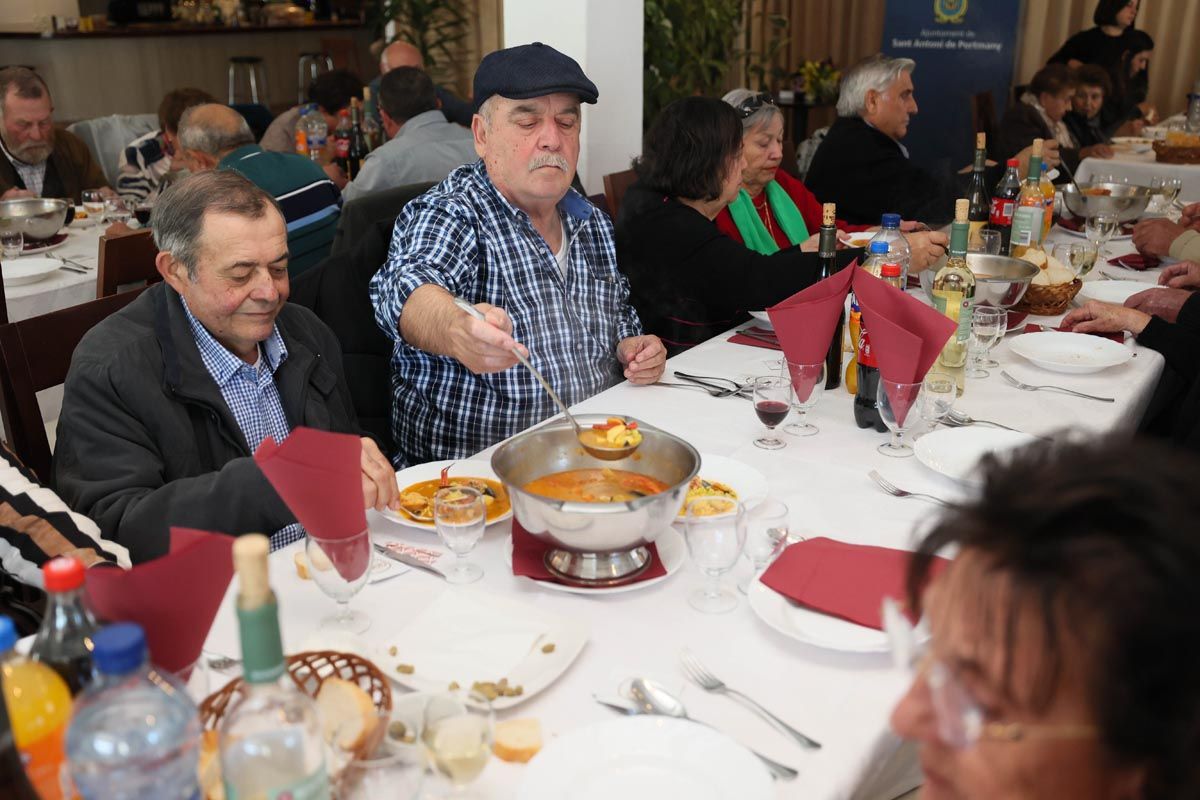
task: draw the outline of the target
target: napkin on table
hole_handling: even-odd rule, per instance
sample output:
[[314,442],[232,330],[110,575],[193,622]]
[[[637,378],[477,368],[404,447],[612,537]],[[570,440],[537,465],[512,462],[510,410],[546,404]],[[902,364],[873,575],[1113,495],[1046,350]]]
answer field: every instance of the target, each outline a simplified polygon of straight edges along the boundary
[[731,343],[746,345],[768,349],[778,350],[782,349],[777,342],[776,333],[772,330],[756,326],[743,329],[761,336],[776,339],[776,343],[772,343],[758,338],[736,333],[726,340]]
[[[544,582],[563,583],[547,569],[544,562],[544,555],[551,545],[527,532],[514,517],[512,524],[512,537],[513,551],[512,566],[513,574]],[[654,542],[647,545],[652,560],[644,571],[629,582],[634,583],[661,577],[667,574]]]
[[1137,271],[1141,271],[1154,268],[1161,264],[1161,259],[1152,255],[1137,253],[1135,252],[1109,259],[1108,263],[1111,265],[1125,268]]
[[[804,365],[822,363],[828,351],[838,320],[844,309],[846,295],[858,270],[856,261],[829,277],[766,309],[788,362]],[[804,375],[798,386],[793,373],[793,387],[799,397],[807,398],[821,375]]]
[[[1025,326],[1023,333],[1031,333],[1047,331],[1068,332],[1068,333],[1075,332],[1067,328],[1060,324],[1057,328],[1052,328],[1045,326],[1031,323]],[[1109,339],[1120,344],[1124,344],[1124,336],[1123,332],[1110,333],[1098,332],[1086,332],[1090,335],[1094,335]]]
[[170,532],[170,548],[167,555],[135,566],[128,570],[114,569],[89,570],[85,586],[88,605],[98,617],[109,622],[128,621],[139,624],[145,632],[152,662],[171,673],[180,672],[196,661],[231,580],[233,572],[232,549],[234,537],[194,529],[172,528]]

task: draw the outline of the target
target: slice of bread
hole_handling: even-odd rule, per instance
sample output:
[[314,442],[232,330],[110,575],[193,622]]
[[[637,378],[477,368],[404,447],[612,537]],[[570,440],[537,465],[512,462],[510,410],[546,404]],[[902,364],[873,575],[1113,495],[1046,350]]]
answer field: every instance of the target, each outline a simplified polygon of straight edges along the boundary
[[297,573],[301,579],[310,580],[311,578],[308,561],[306,556],[303,550],[297,550],[294,554],[294,563]]
[[493,750],[495,755],[506,762],[526,763],[539,752],[543,743],[540,722],[534,718],[521,718],[500,722],[495,725]]
[[325,741],[344,751],[354,752],[364,745],[371,736],[379,720],[374,704],[368,694],[355,684],[345,680],[331,677],[323,682],[315,699]]

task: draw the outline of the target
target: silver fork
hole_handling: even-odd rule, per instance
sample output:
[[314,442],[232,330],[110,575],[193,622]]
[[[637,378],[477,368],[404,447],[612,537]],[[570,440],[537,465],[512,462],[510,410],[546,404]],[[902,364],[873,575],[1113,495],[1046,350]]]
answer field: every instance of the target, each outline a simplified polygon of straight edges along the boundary
[[1021,432],[1017,429],[997,422],[986,420],[976,419],[963,412],[951,408],[942,423],[950,427],[963,427],[978,424],[992,426],[1016,432]]
[[670,387],[695,389],[700,390],[709,394],[713,397],[727,397],[739,394],[738,391],[731,389],[723,389],[709,388],[708,386],[697,383],[676,383],[659,380],[654,385]]
[[1001,370],[1001,377],[1012,386],[1020,390],[1027,391],[1046,390],[1057,391],[1087,399],[1110,403],[1115,402],[1115,398],[1104,397],[1092,395],[1080,392],[1063,387],[1048,385],[1032,385],[1026,384],[1016,379],[1005,371]]
[[715,692],[728,695],[759,714],[781,730],[789,735],[802,745],[811,749],[821,749],[821,744],[800,732],[748,696],[729,687],[709,672],[688,649],[684,648],[680,653],[681,666],[687,677],[707,692]]
[[915,497],[927,499],[943,506],[951,506],[949,502],[941,498],[932,495],[907,491],[900,488],[891,483],[884,478],[875,470],[871,470],[868,474],[884,491],[893,496],[901,498]]

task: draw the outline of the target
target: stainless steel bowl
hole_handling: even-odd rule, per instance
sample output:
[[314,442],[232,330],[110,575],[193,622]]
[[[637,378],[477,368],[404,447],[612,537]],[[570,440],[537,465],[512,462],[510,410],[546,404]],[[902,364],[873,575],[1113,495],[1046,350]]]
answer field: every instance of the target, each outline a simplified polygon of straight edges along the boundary
[[[1121,182],[1083,182],[1077,185],[1069,183],[1059,188],[1066,207],[1075,217],[1084,218],[1101,214],[1115,214],[1120,222],[1129,222],[1138,219],[1145,210],[1152,196],[1151,187]],[[1112,194],[1096,196],[1081,194],[1081,189],[1102,188],[1109,190]]]
[[49,198],[23,198],[14,200],[0,201],[0,231],[19,230],[29,239],[39,240],[51,238],[64,226],[69,206],[66,200]]
[[[515,518],[527,532],[551,544],[545,559],[547,568],[559,578],[579,585],[598,586],[617,584],[635,577],[649,565],[650,557],[647,547],[673,522],[684,501],[690,480],[699,472],[701,460],[697,450],[682,439],[638,421],[644,440],[633,455],[618,461],[601,461],[587,454],[579,444],[573,429],[565,422],[548,425],[520,435],[501,445],[491,458],[491,465],[509,493]],[[567,470],[607,467],[641,473],[665,482],[669,487],[665,492],[622,503],[591,503],[558,501],[527,492],[523,487],[536,478]],[[606,415],[576,415],[582,426],[604,421]]]
[[[1006,256],[974,253],[968,253],[966,258],[969,267],[976,276],[975,302],[1000,308],[1009,309],[1023,297],[1032,279],[1039,271],[1038,267],[1023,260]],[[932,303],[932,281],[938,270],[946,263],[945,255],[933,265],[919,274],[921,285]]]

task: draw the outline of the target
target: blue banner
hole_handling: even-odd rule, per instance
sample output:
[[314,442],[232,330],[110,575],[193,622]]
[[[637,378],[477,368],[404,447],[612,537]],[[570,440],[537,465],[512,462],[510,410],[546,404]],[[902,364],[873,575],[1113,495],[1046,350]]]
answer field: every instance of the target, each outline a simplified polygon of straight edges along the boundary
[[917,64],[913,77],[918,113],[911,121],[904,142],[915,162],[931,168],[947,160],[955,170],[969,163],[973,149],[971,102],[973,94],[991,90],[999,119],[1008,105],[1015,59],[1020,7],[1018,0],[887,0],[882,51],[890,56],[912,58]]

